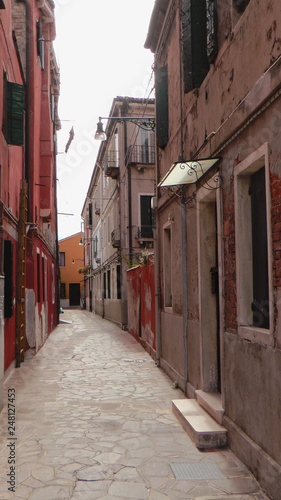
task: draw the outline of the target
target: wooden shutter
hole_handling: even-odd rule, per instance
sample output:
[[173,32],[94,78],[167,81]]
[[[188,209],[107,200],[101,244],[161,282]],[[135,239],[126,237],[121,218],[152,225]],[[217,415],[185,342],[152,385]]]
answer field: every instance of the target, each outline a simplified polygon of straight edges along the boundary
[[37,53],[40,59],[41,65],[41,67],[44,71],[44,41],[41,28],[41,20],[39,19],[36,24],[37,36]]
[[23,85],[18,84],[6,81],[7,97],[7,113],[6,130],[5,137],[8,144],[10,144],[22,146],[24,143],[24,100]]
[[13,291],[14,287],[13,272],[13,243],[9,240],[4,240],[4,272],[5,276],[4,293],[4,317],[9,318],[13,316]]
[[169,136],[169,128],[168,105],[168,67],[167,65],[157,69],[156,70],[155,86],[156,98],[156,131],[157,143],[158,147],[164,149],[168,142]]
[[152,238],[153,236],[152,216],[151,199],[152,197],[148,195],[144,195],[140,197],[141,205],[141,237],[146,238]]
[[186,93],[200,86],[209,70],[209,63],[207,55],[207,35],[206,12],[206,0],[183,0],[182,5],[182,28],[183,50],[184,89]]
[[89,210],[89,226],[92,226],[92,203],[90,202],[88,206]]
[[207,27],[207,55],[210,63],[213,62],[217,54],[218,49],[217,32],[217,0],[206,0],[206,5]]
[[253,315],[253,325],[262,328],[269,329],[269,298],[268,275],[268,261],[267,238],[266,198],[265,183],[265,167],[251,175],[250,188],[249,193],[251,197],[252,225],[252,247],[253,269],[253,301],[252,305]]

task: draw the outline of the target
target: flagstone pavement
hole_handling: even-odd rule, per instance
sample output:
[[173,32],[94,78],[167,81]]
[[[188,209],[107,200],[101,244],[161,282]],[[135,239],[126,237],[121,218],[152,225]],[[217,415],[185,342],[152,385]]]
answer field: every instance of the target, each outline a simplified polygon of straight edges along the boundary
[[[4,383],[4,408],[0,415],[0,499],[31,500],[94,500],[128,499],[175,500],[179,499],[206,500],[263,500],[267,499],[250,473],[229,449],[201,452],[194,446],[172,412],[171,401],[185,396],[180,390],[173,387],[173,383],[154,362],[142,347],[128,334],[109,322],[84,310],[66,310],[60,318],[64,321],[55,329],[39,352],[35,356],[29,351],[21,367],[12,371]],[[180,480],[174,472],[176,467],[191,471],[191,475]],[[16,408],[15,436],[12,435],[14,425],[13,404]],[[14,474],[16,483],[15,493],[8,488],[13,486]]]

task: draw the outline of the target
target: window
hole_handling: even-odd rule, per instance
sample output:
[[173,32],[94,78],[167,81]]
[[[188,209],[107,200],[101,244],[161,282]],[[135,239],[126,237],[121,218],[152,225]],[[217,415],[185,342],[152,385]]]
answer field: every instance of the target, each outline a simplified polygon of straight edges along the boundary
[[121,299],[121,266],[119,263],[117,266],[117,299]]
[[110,299],[111,297],[111,271],[109,270],[107,270],[107,298]]
[[106,272],[104,272],[103,275],[103,298],[106,299]]
[[65,267],[65,252],[59,252],[59,266],[61,267]]
[[235,176],[235,188],[236,234],[240,234],[236,241],[237,281],[238,313],[238,325],[239,333],[247,338],[257,338],[260,334],[259,330],[269,333],[272,328],[273,318],[272,260],[271,253],[270,198],[267,143],[247,158],[236,167]]
[[88,206],[89,212],[89,226],[92,226],[92,202],[90,202]]
[[167,65],[160,68],[156,69],[155,78],[156,107],[156,118],[157,126],[156,130],[157,134],[157,143],[158,147],[164,149],[168,142],[169,138],[169,127],[168,104],[168,67]]
[[98,250],[98,238],[99,237],[95,236],[93,244],[94,244],[94,258],[98,257],[97,256]]
[[140,238],[153,238],[153,213],[151,205],[152,196],[150,195],[141,195],[140,198],[141,223],[140,234]]
[[50,93],[50,106],[51,118],[52,122],[55,122],[55,99],[54,95]]
[[0,0],[0,9],[5,9],[5,1],[4,0]]
[[52,304],[55,304],[55,271],[54,264],[52,264]]
[[4,288],[4,317],[9,318],[13,316],[13,291],[14,287],[13,272],[13,243],[9,240],[4,240],[4,273],[5,277]]
[[23,85],[13,83],[8,81],[5,71],[3,74],[3,108],[2,131],[7,143],[9,144],[22,146],[24,142],[24,96]]
[[40,59],[41,67],[43,71],[44,69],[44,39],[42,34],[41,25],[41,19],[39,19],[36,24],[37,34],[37,53]]
[[45,299],[45,260],[44,256],[41,257],[42,267],[42,300],[44,303]]
[[38,251],[37,256],[37,301],[39,302],[41,301],[40,284],[40,254]]
[[217,32],[217,0],[206,0],[206,9],[207,31],[207,55],[210,63],[213,62],[217,54],[218,49]]
[[141,129],[138,138],[139,136],[140,147],[139,151],[140,151],[139,157],[137,160],[142,163],[147,164],[151,164],[155,163],[155,135],[153,131],[149,131]]
[[172,266],[171,255],[172,257],[171,250],[171,229],[169,226],[164,228],[164,235],[163,248],[164,254],[163,258],[164,266],[164,303],[165,307],[172,307]]
[[65,283],[61,283],[60,286],[60,297],[61,299],[65,299],[66,297],[66,285]]
[[217,54],[217,0],[183,0],[182,7],[182,25],[183,57],[184,87],[185,94],[200,86],[209,70],[209,64],[213,62]]

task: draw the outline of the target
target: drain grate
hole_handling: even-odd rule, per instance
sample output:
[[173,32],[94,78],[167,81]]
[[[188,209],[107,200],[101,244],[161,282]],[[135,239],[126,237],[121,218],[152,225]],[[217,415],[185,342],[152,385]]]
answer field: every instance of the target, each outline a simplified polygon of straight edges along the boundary
[[170,466],[176,479],[181,480],[204,480],[219,479],[224,478],[224,476],[219,468],[216,464],[212,463],[171,463]]
[[128,363],[141,363],[145,362],[145,360],[141,359],[124,359],[121,361]]

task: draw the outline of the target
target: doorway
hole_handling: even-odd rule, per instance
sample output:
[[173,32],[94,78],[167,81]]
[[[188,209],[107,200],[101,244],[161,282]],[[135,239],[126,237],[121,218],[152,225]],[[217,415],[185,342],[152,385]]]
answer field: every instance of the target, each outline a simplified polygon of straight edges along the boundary
[[69,306],[76,306],[80,305],[80,284],[78,283],[70,283],[69,286]]
[[221,245],[220,216],[219,189],[207,192],[200,192],[198,216],[199,238],[198,246],[199,252],[199,302],[201,345],[201,386],[203,391],[208,392],[221,392],[222,355],[221,328],[221,292],[222,286]]

